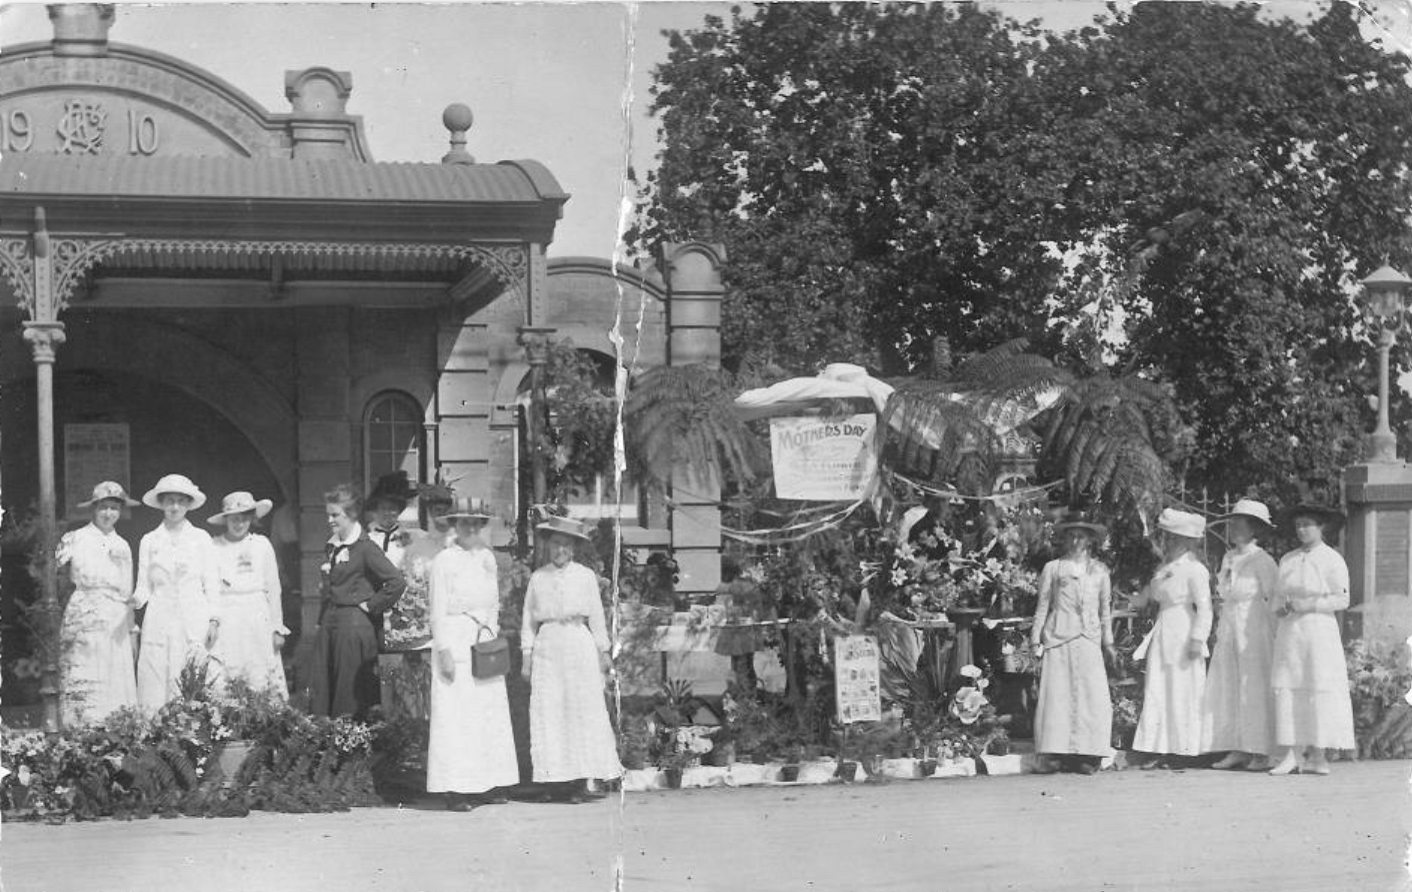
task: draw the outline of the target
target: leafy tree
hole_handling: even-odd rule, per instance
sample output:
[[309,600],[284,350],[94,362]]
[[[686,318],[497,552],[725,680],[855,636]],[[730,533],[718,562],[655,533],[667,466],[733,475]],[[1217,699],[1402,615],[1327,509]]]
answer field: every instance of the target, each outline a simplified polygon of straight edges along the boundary
[[[724,242],[730,254],[723,328],[727,366],[768,360],[805,370],[827,361],[854,360],[890,375],[917,375],[939,335],[968,355],[1025,336],[1040,354],[1107,372],[1084,380],[1098,406],[1102,389],[1119,386],[1140,416],[1160,405],[1156,388],[1165,386],[1196,424],[1196,448],[1178,472],[1194,484],[1288,500],[1301,480],[1327,486],[1359,453],[1372,389],[1371,345],[1354,298],[1357,279],[1388,258],[1407,267],[1408,158],[1412,151],[1412,101],[1408,60],[1361,38],[1356,6],[1336,3],[1308,24],[1272,20],[1255,6],[1143,3],[1078,32],[1055,36],[970,5],[772,4],[671,37],[671,56],[658,71],[655,106],[665,140],[659,168],[647,184],[636,242],[644,252],[661,240],[701,237]],[[1122,453],[1092,454],[1094,471]]]

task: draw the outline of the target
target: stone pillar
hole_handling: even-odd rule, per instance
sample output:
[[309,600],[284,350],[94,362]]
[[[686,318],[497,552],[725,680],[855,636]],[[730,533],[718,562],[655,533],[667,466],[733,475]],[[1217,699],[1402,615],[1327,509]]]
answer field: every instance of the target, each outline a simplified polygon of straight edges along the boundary
[[1402,641],[1412,634],[1412,467],[1401,460],[1364,462],[1347,468],[1344,476],[1345,498],[1349,516],[1343,551],[1349,566],[1351,585],[1351,609],[1344,629],[1346,637],[1366,636],[1394,643]]
[[[718,365],[720,356],[720,305],[724,291],[721,276],[725,255],[724,246],[692,242],[664,246],[662,269],[668,293],[668,365],[677,366],[696,364]],[[672,552],[680,571],[677,592],[688,595],[711,593],[720,585],[721,512],[718,506],[720,485],[717,473],[698,475],[680,472],[673,478],[672,493],[673,506],[669,513]]]
[[[457,314],[445,314],[438,324],[438,334],[437,437],[435,449],[440,477],[462,495],[485,498],[493,503],[497,514],[504,512],[503,493],[495,487],[490,474],[490,435],[489,426],[493,396],[489,372],[489,332],[486,325],[473,322]],[[497,517],[486,533],[493,543],[505,527],[504,519]]]
[[305,655],[311,645],[319,614],[321,574],[325,545],[330,535],[326,519],[324,493],[340,483],[353,482],[353,414],[360,408],[350,406],[350,310],[345,307],[308,307],[295,310],[298,435],[298,500],[300,511],[301,638],[299,652]]

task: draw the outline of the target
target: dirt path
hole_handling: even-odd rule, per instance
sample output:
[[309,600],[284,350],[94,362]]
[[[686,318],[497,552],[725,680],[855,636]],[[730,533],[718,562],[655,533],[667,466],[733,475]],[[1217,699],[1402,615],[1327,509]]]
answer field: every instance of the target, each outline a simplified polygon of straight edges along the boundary
[[365,809],[346,814],[307,816],[258,814],[246,819],[107,822],[63,826],[5,825],[0,843],[0,875],[6,892],[197,890],[459,892],[612,890],[616,853],[621,852],[627,892],[690,890],[853,892],[857,890],[1085,890],[1211,890],[1215,892],[1355,892],[1411,889],[1404,866],[1412,827],[1411,762],[1339,764],[1331,777],[1273,777],[1205,771],[1108,773],[1094,778],[1025,776],[828,787],[718,789],[630,795],[620,813],[616,799],[581,806],[513,804],[458,815],[430,809]]

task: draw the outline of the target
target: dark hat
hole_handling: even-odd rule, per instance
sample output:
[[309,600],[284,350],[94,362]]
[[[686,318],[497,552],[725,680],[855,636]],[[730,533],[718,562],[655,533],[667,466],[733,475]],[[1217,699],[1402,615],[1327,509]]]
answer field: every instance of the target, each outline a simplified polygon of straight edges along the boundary
[[397,471],[379,477],[372,490],[367,496],[366,504],[371,507],[382,501],[391,501],[404,508],[418,493],[417,489],[412,486],[406,471]]
[[1299,503],[1283,512],[1284,521],[1292,524],[1297,517],[1310,517],[1326,525],[1339,526],[1347,519],[1343,512],[1332,506],[1317,502],[1310,501]]
[[1054,524],[1055,533],[1061,533],[1070,529],[1075,529],[1087,531],[1101,542],[1109,534],[1106,526],[1096,522],[1086,512],[1070,509]]

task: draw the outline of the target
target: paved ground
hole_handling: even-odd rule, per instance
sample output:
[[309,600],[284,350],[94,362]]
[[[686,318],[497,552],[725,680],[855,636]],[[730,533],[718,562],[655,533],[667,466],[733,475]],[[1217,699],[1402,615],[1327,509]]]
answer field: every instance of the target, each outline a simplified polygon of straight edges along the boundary
[[243,819],[157,819],[58,826],[7,824],[0,839],[0,875],[6,892],[205,890],[412,892],[611,890],[619,862],[627,892],[691,890],[854,892],[858,890],[1037,890],[1212,890],[1216,892],[1356,892],[1412,889],[1405,866],[1412,824],[1411,761],[1336,765],[1332,777],[1284,777],[1207,771],[1106,773],[1092,778],[1035,775],[818,787],[719,789],[638,794],[583,806],[513,804],[458,815],[431,809],[368,809],[328,816],[256,815]]

